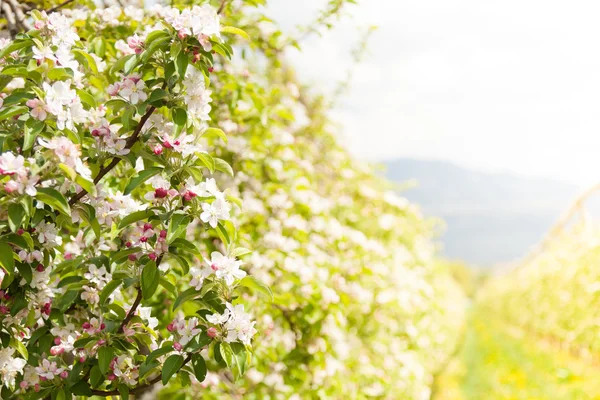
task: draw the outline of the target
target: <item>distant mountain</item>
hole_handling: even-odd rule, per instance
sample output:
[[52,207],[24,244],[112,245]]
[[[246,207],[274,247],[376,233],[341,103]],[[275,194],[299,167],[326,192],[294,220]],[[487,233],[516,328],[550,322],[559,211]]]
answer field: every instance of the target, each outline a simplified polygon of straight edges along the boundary
[[401,192],[406,198],[420,205],[425,214],[443,218],[447,224],[447,230],[442,238],[445,256],[462,260],[483,267],[512,261],[524,255],[532,246],[536,244],[580,192],[576,186],[549,179],[523,177],[508,173],[491,173],[465,168],[448,162],[411,159],[396,159],[385,163],[387,178],[399,183],[415,180],[416,186]]

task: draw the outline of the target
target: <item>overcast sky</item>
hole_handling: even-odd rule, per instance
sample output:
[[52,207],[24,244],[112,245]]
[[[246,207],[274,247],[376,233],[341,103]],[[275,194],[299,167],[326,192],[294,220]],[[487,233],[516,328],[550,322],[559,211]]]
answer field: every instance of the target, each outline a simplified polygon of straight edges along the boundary
[[[363,159],[380,160],[403,156],[451,160],[461,164],[491,170],[506,170],[526,175],[552,177],[585,185],[600,179],[600,2],[588,0],[570,2],[546,0],[359,0],[359,6],[349,6],[349,15],[333,31],[306,41],[303,52],[289,54],[305,81],[315,83],[325,89],[342,76],[351,64],[350,51],[359,39],[361,28],[370,25],[380,26],[370,42],[370,52],[363,64],[357,67],[352,89],[334,116],[343,126],[343,133],[350,150]],[[270,0],[270,12],[287,30],[295,24],[309,22],[326,0]]]

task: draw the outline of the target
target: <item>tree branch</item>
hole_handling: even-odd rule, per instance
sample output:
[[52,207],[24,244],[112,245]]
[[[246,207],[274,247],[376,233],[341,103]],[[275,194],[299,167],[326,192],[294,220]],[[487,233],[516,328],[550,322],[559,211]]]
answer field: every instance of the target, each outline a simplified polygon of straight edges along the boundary
[[227,0],[222,0],[221,4],[218,10],[217,9],[217,14],[221,14],[224,10]]
[[[142,300],[143,296],[141,287],[137,287],[137,295],[135,300],[128,313],[117,330],[117,334],[123,333],[125,327],[133,317]],[[159,266],[162,260],[163,256],[162,254],[157,258],[156,263],[157,267]]]
[[67,5],[73,2],[75,0],[65,0],[64,2],[57,5],[58,6],[53,7],[48,10],[46,10],[46,14],[47,12],[48,14],[54,12]]
[[[131,149],[136,142],[143,127],[152,114],[156,110],[156,106],[151,106],[147,111],[142,117],[135,130],[131,136],[127,139],[125,149]],[[122,160],[118,157],[113,157],[110,163],[106,166],[100,169],[99,173],[94,179],[94,184],[96,184],[109,172]],[[83,189],[81,191],[72,197],[69,201],[69,205],[73,205],[76,203],[87,194],[87,190]]]

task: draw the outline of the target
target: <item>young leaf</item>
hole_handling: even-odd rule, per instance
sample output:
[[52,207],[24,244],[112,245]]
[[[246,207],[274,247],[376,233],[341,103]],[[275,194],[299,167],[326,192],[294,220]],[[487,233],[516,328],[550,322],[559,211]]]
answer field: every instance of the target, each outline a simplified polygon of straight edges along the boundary
[[124,194],[127,195],[137,187],[141,184],[147,180],[160,172],[163,168],[156,167],[152,167],[142,171],[136,176],[131,179],[124,190]]
[[207,371],[206,363],[202,355],[198,354],[193,354],[191,360],[194,371],[195,376],[199,382],[203,382],[206,377]]
[[165,362],[163,366],[162,375],[162,381],[163,385],[166,385],[172,376],[179,371],[183,364],[184,358],[180,355],[171,355]]
[[104,346],[98,350],[98,364],[100,371],[104,376],[108,372],[109,368],[111,362],[114,357],[114,350],[112,347]]
[[274,297],[272,291],[269,286],[263,283],[258,280],[253,276],[246,276],[238,283],[242,286],[245,286],[266,296],[273,302]]
[[141,282],[143,298],[147,300],[152,297],[158,286],[160,278],[160,274],[155,262],[150,260],[144,267],[141,278]]
[[226,33],[231,33],[242,37],[246,39],[247,40],[251,41],[250,37],[246,32],[241,29],[235,27],[229,26],[224,26],[221,28],[221,32]]
[[13,203],[8,206],[8,220],[9,226],[12,232],[16,232],[20,228],[25,216],[25,211],[21,204],[17,203]]
[[44,203],[49,205],[56,210],[70,217],[70,208],[67,201],[63,195],[55,189],[51,188],[38,188],[37,191],[36,198]]

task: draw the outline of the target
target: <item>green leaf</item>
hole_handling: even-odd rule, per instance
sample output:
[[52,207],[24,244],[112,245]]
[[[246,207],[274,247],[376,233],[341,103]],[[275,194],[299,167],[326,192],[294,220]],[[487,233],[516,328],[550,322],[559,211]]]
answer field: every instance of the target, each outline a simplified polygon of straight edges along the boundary
[[82,102],[94,108],[97,107],[97,103],[94,97],[89,93],[87,91],[78,89],[77,92],[78,96],[80,97]]
[[3,107],[7,107],[21,102],[22,100],[35,98],[35,95],[33,93],[25,92],[15,92],[4,99]]
[[222,242],[228,245],[232,242],[229,235],[227,231],[220,221],[217,226],[216,230]]
[[123,218],[118,225],[118,228],[121,229],[138,221],[143,220],[155,215],[153,211],[151,210],[141,210],[143,211],[138,211],[131,214]]
[[124,194],[127,195],[141,184],[150,178],[162,171],[163,169],[159,167],[151,167],[142,171],[136,176],[131,178],[124,191]]
[[114,350],[112,347],[104,346],[98,350],[98,364],[100,371],[104,376],[108,372],[111,362],[114,357]]
[[88,383],[82,380],[72,385],[71,390],[72,394],[79,396],[84,396],[89,397],[93,396],[93,393]]
[[144,267],[141,278],[141,282],[143,298],[146,300],[152,297],[158,286],[160,278],[160,274],[155,262],[150,260]]
[[0,121],[8,119],[16,115],[24,114],[29,112],[29,107],[25,106],[21,106],[17,107],[10,107],[0,111]]
[[146,358],[145,363],[149,364],[157,358],[161,356],[169,353],[174,351],[174,349],[172,345],[172,342],[168,342],[165,344],[160,348],[151,352]]
[[104,381],[105,380],[103,375],[98,365],[95,365],[91,368],[90,373],[90,383],[93,388],[96,388],[100,386]]
[[75,181],[76,183],[93,196],[96,196],[97,192],[96,191],[96,187],[93,181],[87,179],[80,175],[77,175]]
[[211,128],[207,128],[202,134],[202,136],[216,136],[220,138],[226,143],[228,142],[228,139],[226,135],[221,129],[212,127]]
[[250,36],[243,30],[235,27],[229,26],[224,26],[220,29],[222,33],[229,33],[237,35],[242,37],[246,39],[247,40],[251,41]]
[[186,125],[187,119],[187,113],[184,109],[180,108],[175,108],[173,111],[173,122],[178,126],[183,127]]
[[247,287],[264,295],[271,299],[269,300],[272,302],[274,298],[272,291],[269,286],[258,280],[253,276],[245,276],[239,283],[240,287],[241,286]]
[[215,163],[215,168],[216,170],[224,172],[233,177],[234,176],[234,172],[231,166],[225,161],[219,158],[213,158],[213,159]]
[[200,296],[200,293],[194,288],[189,288],[180,294],[175,301],[173,305],[173,311],[177,309],[181,304],[194,298]]
[[95,74],[97,74],[98,70],[97,65],[95,60],[91,55],[84,51],[78,49],[74,49],[72,52],[75,54],[75,58],[82,64],[87,65],[90,70]]
[[123,384],[119,384],[117,387],[118,390],[120,395],[123,400],[128,400],[129,398],[129,389],[127,385]]
[[18,39],[13,42],[0,51],[0,58],[4,57],[5,55],[10,54],[23,48],[32,46],[34,42],[30,39]]
[[194,371],[194,373],[196,377],[199,382],[203,382],[206,377],[207,371],[207,369],[205,361],[203,357],[199,354],[193,354],[191,360]]
[[14,270],[14,261],[13,252],[11,247],[8,243],[4,242],[0,242],[0,265],[4,270],[10,274],[12,274]]
[[189,60],[188,54],[184,52],[180,52],[177,57],[176,60],[175,65],[176,71],[180,77],[184,77],[185,73],[186,72]]
[[157,88],[151,93],[147,101],[149,103],[153,105],[158,106],[162,105],[163,100],[168,99],[169,95],[169,93],[163,89],[159,88]]
[[231,256],[236,257],[241,257],[245,255],[253,253],[252,252],[252,251],[246,248],[242,247],[238,247],[231,252]]
[[122,282],[121,280],[111,280],[110,282],[106,284],[102,290],[99,295],[99,304],[101,305],[105,304],[109,297],[116,289]]
[[37,191],[36,198],[44,203],[49,205],[56,210],[70,217],[71,213],[70,208],[67,201],[63,195],[55,189],[51,188],[38,188]]
[[196,153],[197,156],[202,163],[208,168],[211,173],[214,173],[215,169],[215,162],[213,158],[213,157],[206,153],[202,153],[198,152],[200,153]]
[[63,163],[59,163],[59,167],[66,175],[71,181],[75,181],[77,174],[75,170],[69,166]]
[[24,132],[24,139],[23,150],[26,151],[32,148],[38,135],[41,133],[45,126],[45,124],[41,121],[31,118],[26,121]]
[[69,68],[53,68],[48,71],[48,79],[52,81],[62,80],[73,79],[74,74],[72,70]]
[[25,217],[25,211],[21,204],[17,203],[13,203],[8,206],[8,220],[9,226],[12,232],[16,232],[20,228],[23,221]]
[[163,385],[166,385],[172,376],[176,374],[183,365],[184,358],[180,355],[171,355],[165,362],[163,366],[162,375],[162,381]]
[[27,361],[29,357],[28,352],[26,348],[22,342],[13,338],[11,338],[10,345],[20,353],[22,357]]

